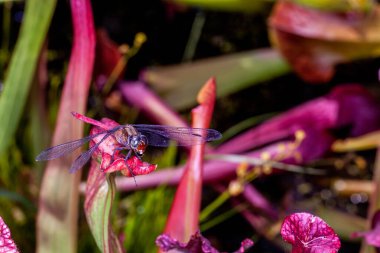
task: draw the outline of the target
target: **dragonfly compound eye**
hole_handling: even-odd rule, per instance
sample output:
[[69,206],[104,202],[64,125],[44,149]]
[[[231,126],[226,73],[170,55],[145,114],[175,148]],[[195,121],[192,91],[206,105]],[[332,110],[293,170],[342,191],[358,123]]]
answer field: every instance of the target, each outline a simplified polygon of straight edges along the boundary
[[133,149],[135,150],[135,148],[136,150],[139,144],[139,137],[137,136],[130,136],[129,141],[129,146]]
[[143,135],[141,135],[139,139],[139,142],[136,149],[135,149],[138,154],[138,155],[142,156],[144,153],[148,144],[147,138]]

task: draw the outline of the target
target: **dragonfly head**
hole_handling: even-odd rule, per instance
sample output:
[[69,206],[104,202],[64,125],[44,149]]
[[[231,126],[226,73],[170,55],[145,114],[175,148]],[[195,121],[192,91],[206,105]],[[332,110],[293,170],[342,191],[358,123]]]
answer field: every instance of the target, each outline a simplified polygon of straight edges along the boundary
[[136,135],[130,136],[129,135],[128,140],[130,148],[134,151],[136,155],[141,156],[143,155],[148,145],[148,143],[147,139],[144,135],[140,134]]

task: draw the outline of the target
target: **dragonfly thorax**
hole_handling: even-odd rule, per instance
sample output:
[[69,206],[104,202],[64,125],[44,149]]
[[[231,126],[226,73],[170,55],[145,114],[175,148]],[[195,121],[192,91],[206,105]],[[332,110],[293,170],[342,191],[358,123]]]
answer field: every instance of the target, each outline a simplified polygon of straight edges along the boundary
[[125,126],[117,130],[114,135],[118,143],[120,143],[122,146],[127,147],[131,149],[135,152],[136,155],[141,156],[143,155],[148,144],[148,142],[147,138],[136,130],[133,126],[129,125],[125,125]]
[[126,125],[122,127],[115,132],[114,135],[118,143],[119,143],[123,146],[129,146],[130,138],[128,137],[137,135],[138,133],[136,130],[136,129],[129,125]]

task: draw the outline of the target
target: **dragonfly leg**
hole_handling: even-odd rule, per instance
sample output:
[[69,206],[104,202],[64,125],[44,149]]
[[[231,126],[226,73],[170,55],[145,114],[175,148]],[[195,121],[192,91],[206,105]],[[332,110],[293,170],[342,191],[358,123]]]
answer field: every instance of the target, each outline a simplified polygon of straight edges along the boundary
[[112,155],[112,161],[114,161],[115,151],[119,151],[128,149],[130,148],[123,146],[125,147],[116,147],[113,152]]
[[125,157],[125,163],[129,171],[135,182],[136,187],[137,185],[137,181],[136,183],[135,175],[132,170],[128,165],[127,160],[131,157],[132,151],[133,150],[129,150],[126,156]]
[[134,155],[142,162],[143,162],[142,157],[142,155],[136,155],[138,154]]

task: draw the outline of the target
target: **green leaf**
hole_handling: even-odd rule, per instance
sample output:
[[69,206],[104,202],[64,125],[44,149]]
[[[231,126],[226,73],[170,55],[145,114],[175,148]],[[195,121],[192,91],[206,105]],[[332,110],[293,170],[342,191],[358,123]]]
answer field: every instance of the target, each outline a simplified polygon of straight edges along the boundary
[[[155,244],[155,240],[163,231],[168,215],[174,193],[173,189],[166,186],[160,186],[154,189],[146,191],[138,191],[131,196],[124,202],[128,202],[128,215],[126,218],[126,222],[124,230],[124,233],[127,239],[125,242],[126,252],[155,252],[157,248]],[[137,178],[137,184],[138,182],[138,176]]]
[[204,82],[211,76],[215,77],[218,83],[217,96],[222,97],[236,92],[253,85],[284,75],[290,71],[289,66],[277,52],[271,49],[262,49],[257,50],[221,56],[173,66],[157,67],[146,70],[143,76],[144,80],[150,84],[161,96],[167,102],[176,109],[182,109],[187,108],[195,104],[196,95]]
[[362,12],[367,12],[371,10],[374,6],[375,5],[375,1],[371,0],[293,0],[295,3],[309,7],[314,9],[318,9],[323,11],[340,12],[347,12],[351,11]]
[[272,1],[268,0],[174,0],[176,3],[188,5],[203,8],[215,10],[226,11],[230,11],[251,12],[260,12],[267,3]]
[[16,192],[10,191],[6,189],[0,188],[0,200],[1,198],[5,199],[22,204],[25,209],[30,212],[35,212],[36,210],[35,206],[33,204],[29,199],[22,195]]
[[114,197],[115,196],[116,188],[113,174],[106,174],[100,171],[99,167],[97,162],[93,160],[87,182],[85,202],[85,212],[89,226],[99,249],[104,253],[112,253],[123,252],[120,243],[115,235],[112,231],[110,221],[110,214]]
[[26,2],[26,7],[24,17],[19,36],[14,52],[11,59],[7,75],[4,84],[4,89],[0,97],[0,117],[2,122],[0,126],[0,154],[4,152],[9,145],[14,135],[21,117],[24,107],[28,97],[29,91],[36,69],[39,56],[56,4],[56,0],[30,0]]

